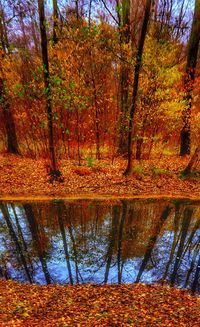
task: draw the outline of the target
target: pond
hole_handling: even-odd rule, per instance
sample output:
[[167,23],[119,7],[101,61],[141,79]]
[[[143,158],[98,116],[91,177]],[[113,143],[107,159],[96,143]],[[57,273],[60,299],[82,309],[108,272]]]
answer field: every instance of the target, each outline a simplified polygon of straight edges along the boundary
[[63,284],[90,283],[157,283],[168,284],[178,287],[190,289],[195,292],[200,294],[200,201],[172,200],[139,200],[97,201],[86,200],[72,201],[65,201],[59,200],[40,202],[0,202],[0,277],[6,279],[12,278],[17,281],[42,284],[57,283]]

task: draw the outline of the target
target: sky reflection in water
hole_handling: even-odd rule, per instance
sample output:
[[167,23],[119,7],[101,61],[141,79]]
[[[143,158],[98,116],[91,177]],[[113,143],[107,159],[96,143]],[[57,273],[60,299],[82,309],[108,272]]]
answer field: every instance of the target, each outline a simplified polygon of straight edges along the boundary
[[132,283],[136,282],[153,283],[157,282],[168,283],[177,287],[187,288],[200,293],[200,202],[157,200],[138,200],[110,202],[106,201],[81,201],[72,202],[66,201],[59,201],[31,203],[0,202],[0,278],[10,278],[25,282],[44,284],[53,283]]

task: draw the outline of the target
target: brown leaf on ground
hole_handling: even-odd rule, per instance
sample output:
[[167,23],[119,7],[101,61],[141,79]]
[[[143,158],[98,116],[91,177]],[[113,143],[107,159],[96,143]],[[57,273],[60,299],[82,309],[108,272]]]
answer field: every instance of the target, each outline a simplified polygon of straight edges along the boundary
[[193,178],[182,179],[179,174],[187,164],[188,158],[182,159],[178,157],[144,161],[139,165],[137,161],[134,162],[134,170],[131,176],[126,177],[122,175],[126,165],[126,161],[121,159],[116,159],[112,165],[110,161],[102,160],[98,161],[96,160],[92,167],[84,166],[79,166],[73,161],[65,160],[59,161],[59,167],[64,178],[64,183],[55,182],[50,184],[46,168],[48,162],[43,159],[39,159],[35,160],[11,155],[0,155],[0,162],[1,171],[0,178],[0,197],[11,196],[15,197],[19,196],[40,197],[44,196],[55,197],[63,197],[85,195],[85,196],[94,194],[108,196],[166,196],[200,197],[200,178],[197,177]]
[[83,285],[71,286],[67,285],[63,286],[53,285],[46,286],[30,285],[24,285],[8,280],[10,281],[0,281],[0,322],[1,326],[78,326],[140,326],[144,327],[146,326],[197,327],[200,325],[200,299],[191,295],[186,291],[158,285],[145,285],[141,284],[129,285]]

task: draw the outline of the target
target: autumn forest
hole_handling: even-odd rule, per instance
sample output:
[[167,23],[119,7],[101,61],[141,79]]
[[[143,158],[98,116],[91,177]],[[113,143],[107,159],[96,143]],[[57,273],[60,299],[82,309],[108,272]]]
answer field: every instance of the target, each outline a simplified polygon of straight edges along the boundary
[[129,157],[128,174],[132,169],[132,159],[142,160],[167,155],[179,155],[194,154],[199,144],[199,101],[198,52],[200,28],[199,23],[199,2],[185,1],[146,1],[141,0],[123,1],[79,1],[68,3],[56,1],[48,2],[44,9],[44,1],[8,1],[1,1],[1,77],[0,81],[1,103],[0,150],[35,158],[43,157],[51,159],[51,170],[58,170],[57,161],[62,158],[76,159],[79,165],[84,158],[89,161],[102,158]]
[[0,0],[0,255],[0,326],[186,326],[198,327],[200,323],[200,265],[200,50],[200,0]]

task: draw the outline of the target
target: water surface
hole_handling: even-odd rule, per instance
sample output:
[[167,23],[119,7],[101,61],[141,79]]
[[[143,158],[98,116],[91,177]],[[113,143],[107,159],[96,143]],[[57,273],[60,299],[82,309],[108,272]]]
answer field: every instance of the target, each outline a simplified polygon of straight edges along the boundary
[[82,200],[73,201],[25,202],[0,202],[0,277],[6,279],[10,278],[23,282],[44,284],[53,283],[68,283],[72,284],[81,283],[133,283],[137,282],[150,283],[166,283],[178,287],[190,289],[200,294],[200,202],[177,200],[155,200],[148,200],[90,201]]

